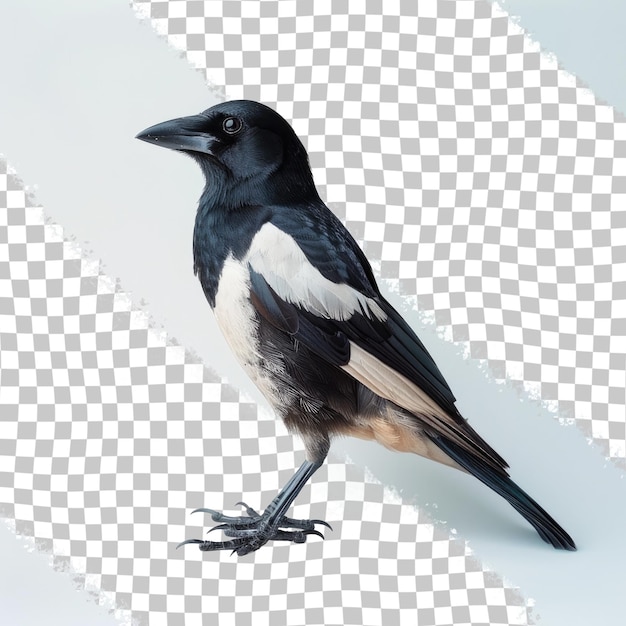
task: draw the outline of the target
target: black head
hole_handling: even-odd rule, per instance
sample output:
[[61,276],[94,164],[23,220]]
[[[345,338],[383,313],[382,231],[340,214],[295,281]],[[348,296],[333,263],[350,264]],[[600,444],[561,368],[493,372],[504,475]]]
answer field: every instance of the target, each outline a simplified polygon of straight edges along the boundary
[[202,200],[235,207],[250,204],[304,201],[317,197],[305,148],[287,121],[269,107],[253,101],[238,100],[218,104],[197,115],[172,120],[150,127],[137,135],[138,139],[185,153],[194,158],[204,172],[207,184]]

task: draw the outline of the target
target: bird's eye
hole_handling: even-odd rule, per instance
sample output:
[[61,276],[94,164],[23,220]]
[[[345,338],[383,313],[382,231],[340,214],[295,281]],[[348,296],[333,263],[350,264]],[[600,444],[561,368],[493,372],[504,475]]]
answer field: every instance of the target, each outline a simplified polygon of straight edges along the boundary
[[223,120],[222,127],[225,132],[232,135],[237,133],[241,130],[243,126],[242,122],[239,118],[233,117],[228,117]]

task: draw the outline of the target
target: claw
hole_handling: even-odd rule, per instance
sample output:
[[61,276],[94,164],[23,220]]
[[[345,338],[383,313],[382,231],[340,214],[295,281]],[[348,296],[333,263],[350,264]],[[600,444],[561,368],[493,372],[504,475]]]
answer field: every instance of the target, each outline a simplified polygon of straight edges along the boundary
[[207,531],[207,534],[217,530],[221,530],[230,528],[230,525],[228,524],[221,524],[219,525],[214,527]]
[[324,520],[316,519],[311,519],[313,520],[309,520],[314,524],[320,524],[326,527],[332,531],[333,529],[331,525],[325,521]]
[[324,540],[325,538],[323,534],[316,530],[311,530],[309,531],[302,531],[307,535],[313,534],[318,536]]
[[214,521],[218,521],[219,519],[222,515],[222,513],[209,508],[197,508],[191,512],[192,514],[200,512],[205,513],[209,513],[212,517]]
[[251,517],[255,517],[259,516],[258,512],[244,502],[240,501],[236,503],[236,505],[240,505],[246,509],[246,513]]
[[176,547],[176,549],[188,544],[199,544],[204,543],[204,541],[199,539],[190,539],[180,542]]

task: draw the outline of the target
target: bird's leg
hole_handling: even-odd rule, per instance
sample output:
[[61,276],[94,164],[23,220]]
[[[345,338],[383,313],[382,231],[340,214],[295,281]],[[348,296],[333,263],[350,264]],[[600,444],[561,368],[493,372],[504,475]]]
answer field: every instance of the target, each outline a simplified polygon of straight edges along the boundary
[[297,543],[305,543],[307,535],[314,534],[323,537],[315,528],[315,524],[321,524],[331,528],[327,523],[321,520],[297,520],[286,517],[285,514],[308,480],[321,465],[321,461],[312,462],[307,460],[302,465],[261,515],[244,503],[240,503],[246,508],[247,516],[226,516],[219,512],[211,509],[199,509],[195,511],[210,513],[214,521],[221,523],[212,530],[222,530],[231,540],[219,542],[194,539],[187,540],[178,545],[198,544],[201,551],[231,550],[241,556],[256,550],[270,541],[282,540]]

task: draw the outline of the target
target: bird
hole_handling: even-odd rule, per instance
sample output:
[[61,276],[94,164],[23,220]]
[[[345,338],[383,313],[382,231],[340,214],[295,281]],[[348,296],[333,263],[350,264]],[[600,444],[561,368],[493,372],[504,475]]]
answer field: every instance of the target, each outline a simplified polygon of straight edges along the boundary
[[451,388],[417,334],[381,293],[369,261],[346,227],[321,199],[314,182],[307,151],[290,124],[274,109],[252,100],[231,100],[214,105],[201,113],[159,123],[136,134],[137,139],[188,155],[201,167],[205,180],[196,213],[193,235],[193,268],[222,332],[237,359],[291,433],[301,437],[307,454],[304,462],[261,514],[242,501],[246,515],[229,516],[210,508],[195,509],[211,516],[227,539],[220,541],[187,539],[179,545],[198,544],[201,551],[228,550],[240,556],[256,551],[272,540],[303,544],[311,534],[323,537],[317,525],[331,526],[322,519],[302,520],[287,517],[288,510],[303,487],[324,462],[334,437],[349,436],[373,440],[392,450],[415,453],[472,475],[508,501],[534,528],[542,539],[558,549],[577,550],[574,542],[564,529],[510,478],[506,461],[475,431],[457,409]]

